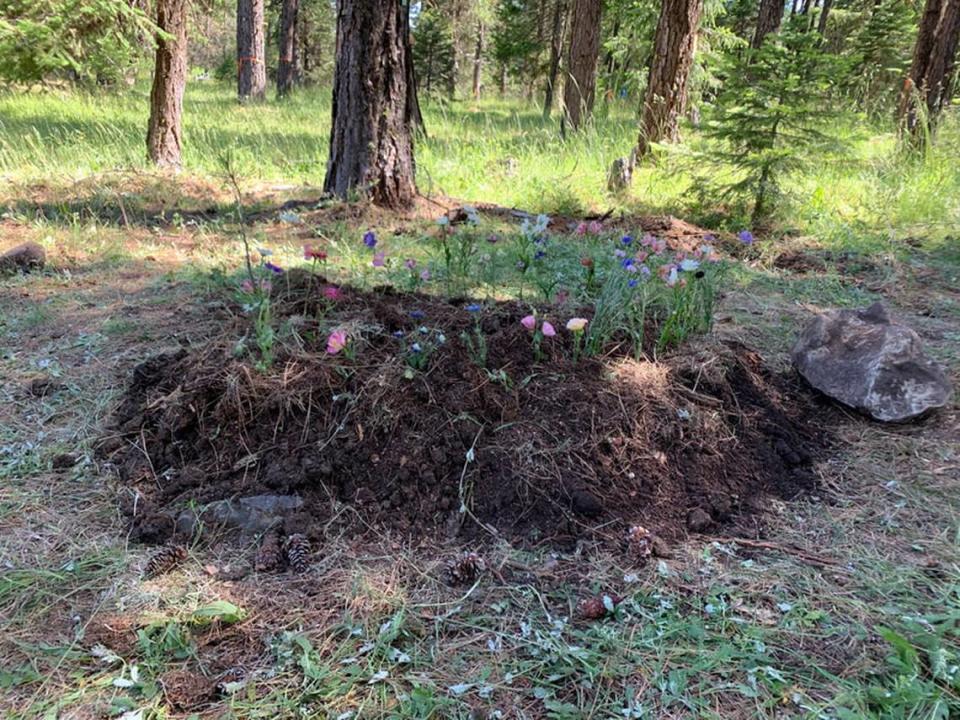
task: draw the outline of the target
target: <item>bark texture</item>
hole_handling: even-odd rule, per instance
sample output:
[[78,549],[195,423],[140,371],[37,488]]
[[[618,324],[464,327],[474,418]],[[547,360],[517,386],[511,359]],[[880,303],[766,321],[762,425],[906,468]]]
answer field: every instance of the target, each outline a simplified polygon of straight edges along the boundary
[[823,0],[822,8],[818,20],[818,31],[821,36],[825,36],[830,11],[832,8],[833,0]]
[[938,114],[950,100],[952,75],[956,66],[956,55],[960,30],[960,0],[927,0],[919,28],[910,70],[900,98],[899,113],[903,130],[921,144],[928,132],[934,130]]
[[266,84],[264,20],[264,0],[237,0],[237,57],[238,97],[240,101],[260,101],[265,98]]
[[562,53],[567,9],[565,0],[557,0],[554,5],[554,11],[552,20],[551,43],[547,82],[544,101],[543,116],[545,120],[549,118],[552,111],[559,75]]
[[150,113],[147,136],[147,152],[149,160],[160,166],[177,167],[181,166],[182,138],[182,102],[187,72],[187,0],[157,0],[157,25],[169,38],[158,35],[153,80],[150,98]]
[[653,54],[643,109],[637,156],[642,157],[648,153],[651,143],[666,141],[675,143],[679,138],[679,120],[684,114],[687,98],[687,86],[696,48],[698,28],[703,7],[703,0],[663,0],[655,37]]
[[298,39],[297,35],[300,0],[283,0],[281,11],[281,20],[279,42],[279,59],[277,71],[277,93],[279,97],[287,96],[299,80],[298,63]]
[[759,9],[755,31],[751,43],[751,47],[755,49],[759,48],[762,44],[765,37],[770,34],[778,32],[780,27],[784,10],[783,0],[760,0]]
[[411,77],[409,40],[405,5],[400,0],[337,0],[336,60],[333,93],[333,122],[324,190],[339,197],[345,197],[352,191],[367,195],[378,205],[393,208],[400,208],[411,204],[416,194],[412,134],[413,112],[409,87]]
[[571,17],[572,30],[569,48],[567,68],[568,73],[564,90],[564,108],[566,121],[573,130],[577,130],[589,115],[594,105],[598,57],[600,45],[602,0],[575,0]]

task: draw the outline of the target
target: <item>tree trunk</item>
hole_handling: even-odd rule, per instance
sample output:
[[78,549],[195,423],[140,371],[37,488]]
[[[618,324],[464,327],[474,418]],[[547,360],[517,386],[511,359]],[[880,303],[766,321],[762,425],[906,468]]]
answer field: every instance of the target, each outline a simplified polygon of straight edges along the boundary
[[410,49],[405,3],[401,0],[338,0],[336,52],[329,159],[324,184],[325,191],[342,198],[355,191],[368,196],[378,205],[393,208],[409,207],[416,194],[412,135],[413,111],[410,90]]
[[419,102],[418,85],[412,48],[410,28],[410,16],[411,4],[407,1],[404,16],[404,49],[407,78],[406,86],[407,100],[412,127],[426,139],[427,131]]
[[687,97],[687,84],[694,57],[699,23],[703,7],[703,0],[663,0],[655,37],[653,54],[643,109],[637,156],[642,157],[649,151],[651,143],[665,141],[674,142],[679,139],[679,120],[684,113]]
[[480,100],[481,92],[483,55],[485,44],[485,28],[482,20],[477,22],[477,35],[474,58],[473,69],[472,94],[475,101]]
[[825,36],[829,14],[832,8],[833,0],[823,0],[823,3],[820,15],[818,21],[818,31],[821,36]]
[[280,51],[277,72],[277,93],[280,98],[289,94],[297,80],[297,49],[298,41],[297,37],[298,17],[300,0],[283,0],[281,15],[281,22],[279,42]]
[[160,166],[181,167],[182,136],[181,132],[182,102],[187,73],[187,10],[188,0],[157,0],[157,27],[169,37],[157,34],[155,64],[150,100],[150,113],[147,136],[147,152],[149,160]]
[[548,120],[553,108],[556,86],[558,80],[563,47],[566,11],[566,0],[555,0],[554,11],[552,26],[550,59],[543,111],[543,119]]
[[564,90],[564,105],[565,117],[572,129],[577,130],[589,115],[594,105],[597,67],[600,45],[602,0],[574,0],[573,12],[571,16],[572,28],[567,67],[568,74]]
[[265,48],[264,21],[264,0],[237,0],[237,56],[238,78],[238,97],[240,101],[260,101],[265,98],[266,82],[266,74],[264,58]]
[[960,0],[927,0],[924,13],[919,26],[911,67],[900,98],[899,112],[902,128],[918,143],[922,145],[927,134],[934,129],[936,117],[949,98],[949,83],[954,66],[960,28]]
[[752,48],[757,49],[761,46],[765,37],[769,34],[778,32],[781,24],[784,9],[783,0],[760,0],[759,11],[755,31],[751,43]]
[[498,89],[501,98],[505,96],[507,83],[507,68],[505,63],[501,63],[499,68],[498,79]]

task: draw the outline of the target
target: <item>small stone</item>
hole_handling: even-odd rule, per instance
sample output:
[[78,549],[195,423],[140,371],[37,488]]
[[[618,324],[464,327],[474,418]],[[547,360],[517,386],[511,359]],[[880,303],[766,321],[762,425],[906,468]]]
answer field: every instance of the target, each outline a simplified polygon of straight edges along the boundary
[[77,460],[75,455],[68,453],[62,453],[53,457],[51,461],[51,465],[53,469],[67,469],[72,467],[76,464]]
[[571,495],[571,505],[574,512],[584,516],[592,518],[600,515],[603,510],[603,505],[594,495],[582,490],[576,490]]
[[687,516],[687,526],[690,531],[695,532],[701,532],[708,528],[712,523],[712,517],[703,509],[698,507],[691,509]]
[[947,404],[953,390],[942,369],[924,353],[919,336],[910,328],[892,321],[882,303],[876,303],[868,308],[859,310],[830,310],[816,316],[802,331],[792,350],[793,362],[798,371],[813,387],[839,402],[861,411],[878,420],[888,422],[906,421]]
[[666,541],[657,536],[653,536],[651,543],[651,547],[652,553],[655,557],[665,559],[673,557],[673,553]]
[[26,242],[15,247],[0,255],[0,273],[7,272],[29,272],[43,268],[46,261],[46,255],[44,250],[39,244],[32,242]]

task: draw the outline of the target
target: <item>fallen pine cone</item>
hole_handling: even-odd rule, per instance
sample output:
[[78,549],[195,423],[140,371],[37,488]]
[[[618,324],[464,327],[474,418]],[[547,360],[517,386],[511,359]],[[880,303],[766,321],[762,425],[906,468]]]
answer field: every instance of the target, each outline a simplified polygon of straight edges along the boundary
[[296,533],[287,537],[284,548],[288,562],[292,570],[296,573],[301,574],[306,572],[309,565],[308,560],[308,556],[310,552],[310,543],[304,534]]
[[450,585],[462,585],[474,582],[486,569],[485,562],[481,556],[474,552],[466,552],[449,565],[447,569],[448,581]]
[[278,533],[275,531],[269,531],[263,535],[256,555],[254,565],[256,572],[262,572],[273,571],[280,567],[283,561],[283,552],[281,548]]
[[604,593],[597,596],[585,599],[580,601],[577,606],[577,613],[582,619],[591,620],[599,619],[611,614],[617,605],[622,602],[623,598],[611,593]]
[[187,558],[187,549],[181,546],[170,546],[161,549],[150,558],[147,563],[144,572],[144,577],[149,578],[153,578],[166,573],[173,569]]
[[653,537],[649,530],[641,526],[637,525],[631,527],[628,532],[627,539],[628,548],[632,555],[644,561],[649,558],[652,552]]

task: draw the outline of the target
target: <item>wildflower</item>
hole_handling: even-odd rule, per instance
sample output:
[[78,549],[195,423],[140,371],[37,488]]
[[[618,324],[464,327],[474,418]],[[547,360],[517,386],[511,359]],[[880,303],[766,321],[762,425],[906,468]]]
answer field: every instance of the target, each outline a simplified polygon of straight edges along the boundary
[[410,317],[417,320],[422,319],[427,315],[421,310],[413,310],[408,313]]
[[266,248],[258,247],[257,251],[261,257],[269,257],[273,255],[272,251]]
[[588,320],[584,318],[571,318],[566,324],[566,330],[573,332],[582,332],[588,323]]
[[536,319],[534,315],[530,314],[522,318],[520,322],[527,330],[533,331],[536,326]]
[[638,262],[643,263],[649,257],[649,253],[645,251],[639,251],[635,257]]
[[419,353],[423,350],[422,349],[421,345],[418,343],[413,343],[411,347],[411,351],[414,353]]
[[738,237],[741,243],[745,245],[752,245],[754,242],[754,236],[749,230],[743,230],[738,233]]
[[404,263],[404,267],[410,270],[414,270],[417,264],[416,260],[411,258],[407,258]]
[[644,247],[648,247],[652,245],[654,241],[654,239],[652,235],[646,232],[639,243]]
[[253,285],[250,280],[247,279],[242,282],[240,287],[243,292],[249,293],[253,293]]
[[445,343],[446,339],[444,334],[443,333],[439,333],[436,337],[436,339],[437,343],[441,345]]
[[373,249],[377,244],[377,240],[374,231],[367,231],[363,237],[363,242],[368,248]]
[[580,258],[580,264],[584,267],[589,268],[594,266],[594,260],[590,257],[586,256]]
[[269,270],[275,274],[281,274],[285,271],[278,266],[270,262],[264,263],[264,267]]
[[639,269],[640,272],[643,276],[648,277],[651,275],[651,271],[649,267],[645,265],[641,265]]
[[711,232],[703,236],[703,240],[708,246],[713,244],[716,240],[715,236]]
[[421,281],[426,282],[431,279],[431,274],[429,269],[424,269],[420,274]]
[[326,350],[327,354],[336,354],[343,350],[346,345],[347,339],[346,331],[340,329],[332,331],[328,338]]
[[543,321],[541,328],[542,334],[546,337],[553,337],[556,335],[556,331],[553,325],[547,321]]
[[590,222],[588,226],[588,231],[592,234],[596,235],[601,233],[603,229],[602,223],[596,220]]
[[487,242],[491,244],[496,244],[500,239],[498,235],[496,234],[492,234],[487,237]]
[[466,306],[465,309],[469,312],[474,313],[478,312],[482,310],[482,305],[474,303]]
[[321,291],[324,297],[329,300],[335,301],[341,299],[342,295],[340,288],[333,286],[327,286]]
[[418,328],[418,332],[423,335],[425,335],[429,334],[429,330],[426,326],[422,326]]
[[373,267],[384,267],[385,263],[385,252],[376,252],[372,261]]
[[320,260],[322,261],[327,259],[327,253],[321,249],[308,244],[304,245],[304,258],[307,260]]
[[392,333],[394,337],[398,338],[403,338],[405,334],[402,330],[397,330]]
[[626,235],[621,238],[621,242],[625,245],[629,245],[633,242],[633,238],[628,235]]
[[628,282],[628,286],[631,288],[635,288],[638,284],[638,280],[631,278]]
[[627,270],[631,270],[634,264],[634,259],[629,257],[625,257],[621,262],[622,267]]
[[542,250],[537,250],[534,256],[534,260],[539,260],[546,256],[546,252]]
[[680,263],[679,270],[686,272],[691,272],[698,269],[700,265],[699,261],[692,259],[688,258],[681,261]]
[[623,258],[626,257],[626,252],[623,250],[618,248],[618,249],[614,251],[614,255],[619,258]]
[[665,279],[665,282],[668,287],[673,287],[677,284],[678,280],[678,272],[676,266],[671,266],[669,271]]
[[587,226],[585,222],[580,222],[577,226],[575,230],[575,234],[579,236],[585,235],[587,231]]

